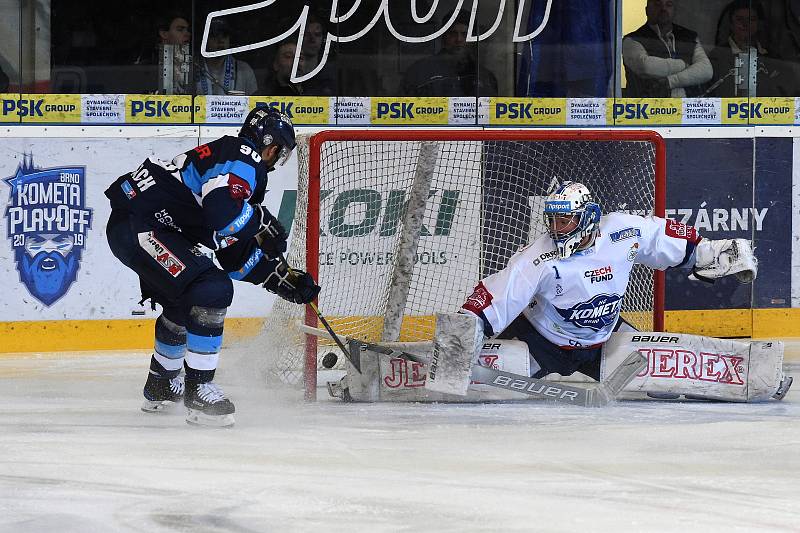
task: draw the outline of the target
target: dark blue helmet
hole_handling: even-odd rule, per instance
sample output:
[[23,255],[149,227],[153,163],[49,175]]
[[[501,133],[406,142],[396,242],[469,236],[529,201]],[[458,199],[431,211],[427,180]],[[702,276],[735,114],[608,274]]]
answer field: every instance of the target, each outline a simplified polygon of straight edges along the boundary
[[274,143],[281,148],[277,164],[283,165],[291,154],[296,145],[295,133],[291,120],[285,115],[272,108],[265,106],[256,106],[246,117],[238,136],[248,140],[255,145],[256,149],[259,153],[268,146]]

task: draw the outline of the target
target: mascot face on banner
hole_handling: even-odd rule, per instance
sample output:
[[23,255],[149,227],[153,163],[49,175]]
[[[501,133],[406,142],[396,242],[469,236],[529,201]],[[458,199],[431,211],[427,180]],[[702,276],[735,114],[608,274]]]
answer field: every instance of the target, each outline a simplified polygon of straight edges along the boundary
[[24,248],[20,247],[15,250],[15,257],[21,280],[26,286],[31,294],[44,304],[49,306],[66,293],[68,287],[75,281],[80,264],[81,252],[81,247],[74,247],[72,234],[30,234],[26,236],[26,242]]
[[86,206],[86,176],[85,167],[75,166],[66,167],[38,168],[33,165],[33,156],[26,154],[13,176],[3,179],[10,188],[9,198],[5,211],[7,235],[13,250],[14,258],[21,282],[32,296],[46,306],[50,306],[63,297],[76,280],[88,231],[91,227],[92,209]]

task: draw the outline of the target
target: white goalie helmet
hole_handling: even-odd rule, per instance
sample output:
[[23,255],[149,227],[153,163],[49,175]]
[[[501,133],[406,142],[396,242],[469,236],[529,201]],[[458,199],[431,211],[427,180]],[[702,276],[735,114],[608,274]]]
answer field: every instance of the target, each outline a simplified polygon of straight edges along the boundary
[[594,202],[592,194],[586,186],[577,182],[565,181],[552,193],[545,200],[543,218],[549,234],[556,246],[560,258],[567,258],[576,252],[584,238],[594,234],[597,230],[600,221],[601,211],[600,205]]

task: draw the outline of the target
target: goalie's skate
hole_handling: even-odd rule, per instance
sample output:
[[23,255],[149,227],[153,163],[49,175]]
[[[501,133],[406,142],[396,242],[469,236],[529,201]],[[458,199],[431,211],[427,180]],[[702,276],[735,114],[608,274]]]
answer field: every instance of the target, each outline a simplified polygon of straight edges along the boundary
[[186,420],[188,424],[216,427],[228,427],[234,424],[235,406],[213,382],[199,383],[187,379],[184,400],[184,404],[187,408],[188,412]]
[[782,400],[785,396],[790,388],[793,382],[793,376],[784,376],[777,390],[773,396],[774,399],[778,400]]
[[148,378],[144,387],[143,392],[145,399],[140,409],[145,412],[162,412],[181,400],[184,394],[184,383],[182,375],[171,379],[160,378],[151,373]]

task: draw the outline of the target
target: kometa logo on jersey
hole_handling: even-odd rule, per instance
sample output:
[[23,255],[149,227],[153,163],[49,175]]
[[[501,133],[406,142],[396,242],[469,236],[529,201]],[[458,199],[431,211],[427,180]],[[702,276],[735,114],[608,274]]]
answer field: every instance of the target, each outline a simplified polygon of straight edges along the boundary
[[588,301],[579,303],[572,307],[567,309],[562,309],[554,306],[557,312],[563,317],[565,321],[570,322],[581,328],[588,328],[598,332],[615,321],[619,313],[621,307],[622,297],[616,294],[600,294],[595,296]]

